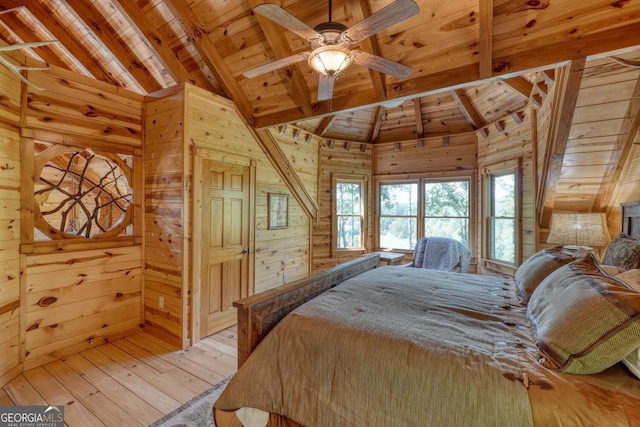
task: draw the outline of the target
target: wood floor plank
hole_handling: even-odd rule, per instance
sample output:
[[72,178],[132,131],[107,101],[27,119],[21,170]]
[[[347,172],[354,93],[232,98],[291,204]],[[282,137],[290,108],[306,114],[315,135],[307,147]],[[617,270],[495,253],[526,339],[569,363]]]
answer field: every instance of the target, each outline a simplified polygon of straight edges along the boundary
[[163,413],[154,408],[142,399],[131,392],[125,387],[105,373],[81,355],[77,354],[66,358],[65,363],[80,374],[123,410],[140,423],[144,425],[148,425],[161,417]]
[[[194,391],[175,379],[175,375],[169,375],[167,371],[160,373],[140,360],[131,358],[129,354],[126,353],[116,346],[111,344],[101,346],[97,349],[106,355],[123,367],[129,370],[152,385],[178,401],[182,404],[189,400],[193,397]],[[172,370],[180,369],[174,367]]]
[[181,351],[175,352],[166,352],[166,348],[158,343],[159,339],[141,334],[136,334],[132,339],[136,339],[136,343],[147,350],[156,354],[163,358],[163,359],[209,383],[210,387],[216,384],[227,377],[214,371],[187,359]]
[[7,393],[15,404],[16,405],[45,405],[47,404],[43,397],[36,390],[26,379],[23,375],[20,375],[8,383],[4,388]]
[[129,340],[132,337],[127,337],[120,340],[116,340],[113,344],[133,357],[142,361],[155,369],[159,372],[164,372],[173,369],[175,366],[167,362],[160,357],[142,348]]
[[183,357],[208,369],[211,369],[225,377],[225,378],[237,370],[237,359],[218,350],[209,348],[201,345],[202,344],[197,344],[180,353]]
[[202,341],[205,345],[230,355],[237,359],[237,347],[234,342],[233,346],[228,344],[223,340],[219,340],[212,336],[210,339]]
[[127,369],[117,364],[107,356],[96,349],[91,349],[81,353],[82,356],[100,369],[111,378],[119,383],[138,397],[162,413],[167,413],[180,406],[179,402],[139,377]]
[[141,426],[144,425],[120,409],[116,403],[87,381],[79,374],[64,362],[60,361],[56,361],[45,365],[45,369],[49,372],[87,408],[106,425],[110,427],[135,426]]
[[64,419],[66,424],[69,425],[100,427],[105,425],[87,408],[66,389],[47,371],[42,367],[38,367],[25,372],[23,375],[29,382],[44,398],[50,405],[57,406],[64,405]]
[[75,355],[29,370],[18,376],[0,389],[0,405],[65,405],[65,424],[70,427],[103,426],[145,426],[211,387],[236,371],[237,350],[236,339],[237,329],[235,326],[203,339],[199,343],[185,350],[176,350],[161,340],[143,332],[107,343]]
[[14,404],[13,402],[7,393],[4,389],[0,389],[0,406],[13,406]]

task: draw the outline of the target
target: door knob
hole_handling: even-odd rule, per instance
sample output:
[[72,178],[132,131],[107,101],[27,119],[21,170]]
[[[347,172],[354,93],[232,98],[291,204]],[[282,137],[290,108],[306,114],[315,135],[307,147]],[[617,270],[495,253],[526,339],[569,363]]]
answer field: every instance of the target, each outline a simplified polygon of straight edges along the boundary
[[243,249],[241,253],[244,255],[244,254],[248,254],[249,253],[248,249]]

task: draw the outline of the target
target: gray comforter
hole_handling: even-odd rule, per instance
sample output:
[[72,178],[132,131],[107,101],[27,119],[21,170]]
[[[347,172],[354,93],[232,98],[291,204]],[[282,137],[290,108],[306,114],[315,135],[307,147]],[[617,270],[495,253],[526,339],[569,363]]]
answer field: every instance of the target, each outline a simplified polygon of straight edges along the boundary
[[306,426],[526,426],[533,425],[533,417],[518,358],[518,344],[512,332],[516,327],[527,329],[528,325],[516,325],[508,317],[513,304],[517,304],[512,289],[500,278],[397,267],[383,267],[356,276],[300,307],[285,318],[262,342],[235,376],[214,407],[227,410],[251,407],[285,416]]

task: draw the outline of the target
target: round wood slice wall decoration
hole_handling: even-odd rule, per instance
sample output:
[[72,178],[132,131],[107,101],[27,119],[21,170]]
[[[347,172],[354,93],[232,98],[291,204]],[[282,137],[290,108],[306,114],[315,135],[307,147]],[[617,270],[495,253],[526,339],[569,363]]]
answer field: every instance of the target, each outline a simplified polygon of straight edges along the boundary
[[50,145],[37,154],[35,158],[35,187],[34,226],[51,239],[101,238],[127,235],[127,228],[131,223],[133,209],[129,209],[132,201],[132,193],[130,185],[132,181],[132,169],[127,163],[127,156],[81,148],[58,145]]

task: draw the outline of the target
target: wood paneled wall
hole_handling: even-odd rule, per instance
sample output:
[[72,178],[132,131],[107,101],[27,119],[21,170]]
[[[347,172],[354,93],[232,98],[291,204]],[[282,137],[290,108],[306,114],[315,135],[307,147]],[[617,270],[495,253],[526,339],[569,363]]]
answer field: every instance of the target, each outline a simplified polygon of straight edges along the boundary
[[608,218],[608,223],[611,236],[613,238],[622,229],[621,216],[621,203],[636,202],[640,200],[640,134],[638,134],[635,139],[628,158],[623,167],[620,180],[617,184],[614,193],[613,203],[609,207],[607,212]]
[[[306,276],[311,273],[311,221],[294,198],[289,197],[289,227],[285,229],[268,230],[267,201],[269,192],[288,192],[283,186],[283,181],[266,159],[262,157],[258,164],[257,177],[256,246],[256,280],[255,292],[259,292]],[[284,132],[273,128],[271,132],[297,175],[312,199],[318,201],[318,147],[322,140],[305,133],[290,125]]]
[[185,113],[184,104],[184,93],[180,91],[166,91],[145,99],[144,136],[144,255],[144,315],[145,329],[178,347],[186,347],[189,339],[188,311],[189,305],[189,254],[190,220],[188,214],[189,189],[187,185],[190,178],[190,161],[184,140]]
[[19,134],[20,82],[4,68],[0,66],[0,85],[2,96],[0,104],[0,262],[1,269],[0,280],[0,355],[0,387],[20,372],[21,368],[20,347],[20,256],[19,252],[20,236],[20,194],[21,178],[20,145]]
[[417,174],[422,173],[453,171],[472,171],[476,169],[476,137],[474,133],[468,133],[445,137],[429,137],[416,141],[409,141],[394,143],[375,144],[373,153],[374,159],[374,172],[375,176],[390,175],[401,175],[411,173]]
[[142,275],[140,245],[78,252],[34,255],[27,257],[25,266],[26,290],[23,302],[25,309],[25,370],[76,353],[137,330],[141,322],[141,293]]
[[[24,368],[28,369],[100,344],[110,339],[135,332],[142,322],[142,309],[141,211],[142,189],[140,177],[142,138],[142,97],[137,94],[54,67],[50,71],[31,73],[29,79],[44,91],[24,86],[27,91],[26,119],[21,128],[23,148],[39,141],[82,147],[131,155],[133,160],[134,177],[132,182],[134,215],[132,236],[101,239],[78,239],[37,242],[25,241],[34,222],[30,216],[23,217],[23,293],[22,298],[23,314]],[[24,185],[23,201],[33,202],[33,186]],[[32,154],[23,149],[23,166],[32,164],[29,158]]]
[[[500,125],[501,131],[494,126],[487,126],[488,136],[483,136],[482,132],[478,132],[478,169],[481,173],[483,168],[500,164],[515,159],[520,159],[521,174],[519,178],[521,183],[521,214],[519,227],[521,260],[515,260],[517,265],[535,252],[537,243],[536,222],[534,217],[535,205],[535,172],[536,168],[533,143],[535,136],[535,125],[536,121],[532,119],[533,110],[525,109],[519,117],[521,123],[517,123],[512,116],[502,119]],[[513,275],[515,269],[507,269],[502,270],[500,266],[483,261],[478,263],[478,272],[487,271],[497,271]],[[481,230],[482,224],[482,205],[484,198],[482,192],[478,191],[477,205],[478,225],[478,236],[482,236]],[[482,255],[482,239],[478,238],[479,244],[476,250],[477,255]]]
[[[145,272],[145,323],[151,331],[178,346],[187,346],[191,339],[190,289],[196,273],[191,267],[194,262],[191,252],[193,216],[198,214],[193,207],[193,170],[196,150],[202,150],[209,159],[230,163],[245,162],[250,158],[256,165],[255,211],[254,262],[253,283],[249,283],[251,292],[259,292],[307,276],[310,271],[310,220],[294,197],[289,197],[289,226],[285,229],[268,230],[267,203],[268,193],[290,194],[285,184],[230,101],[193,86],[187,84],[152,95],[147,99],[145,117],[146,134],[145,141]],[[286,157],[312,197],[316,196],[317,148],[318,140],[295,139],[293,133],[280,134],[274,130],[274,135]],[[166,307],[160,308],[158,302],[162,295]]]
[[[134,235],[125,239],[111,238],[92,243],[82,239],[34,242],[33,221],[33,145],[38,142],[69,145],[129,154],[134,157],[134,173],[140,166],[142,96],[54,67],[46,71],[30,72],[28,77],[40,90],[24,85],[4,68],[0,66],[0,85],[2,92],[0,112],[0,200],[3,206],[0,216],[0,259],[4,272],[0,278],[0,383],[4,384],[21,371],[102,343],[106,340],[136,331],[141,321],[141,240],[135,238],[135,230],[140,231],[139,211],[143,195],[134,193]],[[24,63],[28,59],[15,57],[16,61]],[[141,188],[135,177],[132,186]]]
[[372,228],[373,207],[372,176],[373,172],[372,145],[366,144],[339,142],[328,140],[322,140],[319,150],[318,189],[318,219],[313,227],[313,271],[316,272],[360,256],[363,252],[342,251],[333,253],[332,248],[332,177],[336,174],[358,175],[367,177],[369,182],[368,188],[367,225],[366,247],[371,249],[372,241]]

